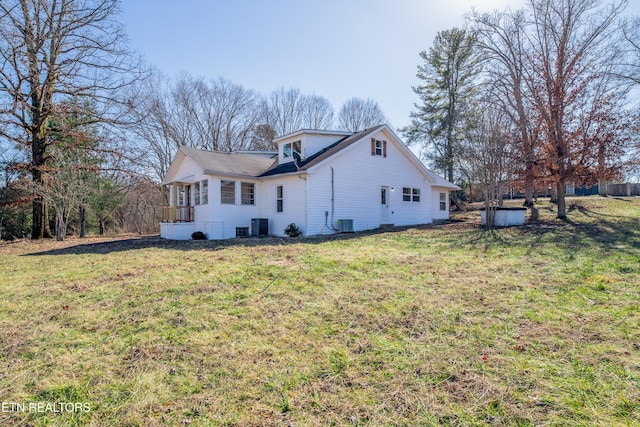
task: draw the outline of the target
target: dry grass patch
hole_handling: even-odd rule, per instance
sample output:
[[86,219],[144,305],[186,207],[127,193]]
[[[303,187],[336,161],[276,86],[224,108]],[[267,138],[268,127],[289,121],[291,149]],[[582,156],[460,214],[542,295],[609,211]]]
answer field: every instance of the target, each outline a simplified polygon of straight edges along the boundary
[[92,403],[89,413],[63,414],[1,413],[0,422],[28,425],[453,425],[633,425],[640,422],[640,313],[639,300],[640,200],[571,199],[568,222],[555,221],[551,206],[541,203],[527,226],[484,232],[474,222],[313,239],[241,239],[229,242],[166,242],[156,238],[36,244],[25,242],[0,246],[0,291],[4,309],[0,313],[0,401],[13,402],[80,400]]

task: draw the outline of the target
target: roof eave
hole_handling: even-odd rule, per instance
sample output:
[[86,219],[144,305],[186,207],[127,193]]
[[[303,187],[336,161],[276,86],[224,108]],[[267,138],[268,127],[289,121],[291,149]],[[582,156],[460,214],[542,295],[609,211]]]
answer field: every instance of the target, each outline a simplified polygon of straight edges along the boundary
[[276,143],[283,140],[292,138],[306,134],[326,135],[343,136],[347,136],[352,134],[355,132],[341,131],[326,130],[310,129],[302,129],[297,131],[277,137],[272,142]]

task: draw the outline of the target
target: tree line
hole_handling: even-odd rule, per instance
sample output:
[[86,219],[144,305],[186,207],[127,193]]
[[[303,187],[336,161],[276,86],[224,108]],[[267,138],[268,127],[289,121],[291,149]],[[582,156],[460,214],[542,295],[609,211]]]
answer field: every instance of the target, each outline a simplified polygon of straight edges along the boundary
[[304,94],[298,89],[279,89],[268,95],[263,95],[221,78],[212,80],[199,79],[186,75],[171,80],[153,71],[127,44],[122,24],[118,19],[120,0],[7,0],[0,3],[0,235],[4,239],[27,237],[34,239],[53,237],[62,240],[70,231],[83,237],[88,226],[95,227],[101,235],[108,228],[129,232],[148,232],[157,230],[161,200],[157,187],[179,146],[186,145],[210,150],[227,151],[255,149],[271,150],[275,136],[304,128],[337,128],[355,131],[387,121],[376,101],[353,98],[344,103],[337,115],[326,98],[313,94]]
[[[185,75],[169,78],[154,71],[127,44],[122,24],[118,21],[119,0],[3,0],[0,4],[0,234],[3,239],[26,237],[37,239],[55,236],[60,240],[72,232],[83,236],[88,226],[103,234],[107,229],[142,233],[156,230],[160,201],[158,186],[179,146],[186,145],[210,150],[231,151],[254,149],[272,150],[274,137],[305,128],[333,128],[354,132],[387,121],[376,101],[351,98],[336,113],[327,98],[284,87],[264,95],[223,78],[207,79]],[[449,180],[465,186],[481,184],[489,207],[496,204],[508,184],[524,191],[526,205],[530,207],[539,188],[553,188],[558,204],[558,218],[566,217],[564,190],[566,183],[586,184],[618,178],[625,170],[638,165],[638,105],[632,102],[640,81],[640,21],[625,17],[626,0],[603,4],[596,0],[528,0],[523,9],[489,13],[473,11],[467,16],[465,27],[439,32],[431,48],[420,53],[423,62],[418,68],[419,85],[413,88],[419,98],[409,126],[400,129],[409,144],[422,144],[427,160]]]
[[451,181],[463,185],[482,184],[486,207],[496,206],[509,184],[523,191],[525,206],[533,206],[534,198],[540,188],[551,188],[559,218],[566,218],[565,186],[570,183],[580,185],[619,179],[625,172],[639,167],[640,147],[639,141],[640,115],[637,98],[640,45],[640,23],[638,18],[624,17],[625,0],[604,4],[596,0],[528,0],[522,9],[490,13],[472,12],[467,16],[465,28],[455,28],[438,33],[431,50],[419,53],[423,62],[418,68],[419,85],[413,88],[420,100],[411,116],[412,122],[402,130],[408,142],[423,144],[428,160]]
[[137,95],[138,105],[131,113],[132,125],[127,128],[140,149],[138,159],[157,180],[163,178],[178,147],[183,145],[209,150],[226,152],[244,150],[273,150],[277,148],[273,142],[275,138],[302,129],[335,129],[354,132],[368,128],[387,121],[381,107],[371,99],[352,98],[346,101],[337,114],[329,101],[324,97],[314,94],[305,94],[298,88],[280,88],[265,96],[223,78],[213,79],[195,78],[186,74],[173,79],[157,74],[142,82]]

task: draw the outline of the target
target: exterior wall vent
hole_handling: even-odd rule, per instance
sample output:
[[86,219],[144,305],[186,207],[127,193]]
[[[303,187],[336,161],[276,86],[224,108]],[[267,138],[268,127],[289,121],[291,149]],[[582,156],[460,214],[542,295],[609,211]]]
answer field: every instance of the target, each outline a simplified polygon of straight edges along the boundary
[[249,237],[249,227],[236,227],[236,237]]
[[353,220],[351,219],[339,219],[338,222],[338,228],[340,232],[353,232]]

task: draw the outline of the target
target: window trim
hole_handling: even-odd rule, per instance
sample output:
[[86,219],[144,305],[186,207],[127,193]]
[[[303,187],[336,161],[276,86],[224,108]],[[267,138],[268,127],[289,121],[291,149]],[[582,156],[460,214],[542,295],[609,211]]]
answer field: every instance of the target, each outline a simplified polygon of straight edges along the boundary
[[280,186],[276,186],[276,213],[283,213],[284,211],[284,190],[283,185],[278,185]]
[[411,200],[411,195],[412,189],[409,187],[403,187],[402,192],[402,198],[403,202],[410,202]]
[[[236,182],[229,180],[220,180],[220,203],[223,204],[236,205],[235,195],[236,197]],[[233,202],[229,201],[230,192],[228,190],[232,188],[233,190]],[[227,197],[227,201],[225,201],[225,194]],[[225,188],[227,190],[225,193]]]
[[301,156],[302,147],[301,140],[295,140],[297,141],[288,142],[284,144],[283,143],[283,147],[282,154],[283,158],[289,158],[293,157],[294,152],[297,152],[299,156],[300,154]]
[[421,189],[417,187],[402,187],[402,199],[403,203],[421,203]]
[[440,192],[439,195],[439,205],[440,211],[446,211],[447,209],[447,200],[446,193]]
[[376,140],[378,139],[372,137],[371,140],[371,155],[373,156],[386,158],[387,156],[387,141],[385,140]]
[[[241,182],[240,189],[241,205],[250,206],[255,206],[255,183],[249,182]],[[249,192],[244,192],[247,191]]]
[[200,199],[200,204],[203,205],[207,205],[208,203],[209,196],[208,185],[208,179],[203,179],[205,180],[200,181],[200,194],[201,192]]
[[383,154],[383,142],[380,140],[376,140],[375,145],[375,155],[378,156],[382,156]]

